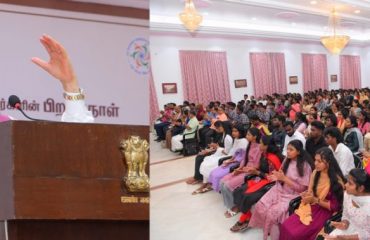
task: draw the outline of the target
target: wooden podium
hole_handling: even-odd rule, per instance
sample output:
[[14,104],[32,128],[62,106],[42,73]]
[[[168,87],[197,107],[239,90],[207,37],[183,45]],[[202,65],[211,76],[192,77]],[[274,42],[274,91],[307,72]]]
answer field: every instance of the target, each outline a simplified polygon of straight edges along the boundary
[[13,240],[92,240],[149,239],[149,201],[127,202],[121,201],[125,197],[134,197],[140,199],[149,199],[149,193],[130,193],[126,191],[122,180],[125,174],[125,166],[120,148],[120,141],[134,135],[138,136],[149,141],[149,126],[139,126],[46,122],[11,121],[0,123],[0,240],[6,239]]

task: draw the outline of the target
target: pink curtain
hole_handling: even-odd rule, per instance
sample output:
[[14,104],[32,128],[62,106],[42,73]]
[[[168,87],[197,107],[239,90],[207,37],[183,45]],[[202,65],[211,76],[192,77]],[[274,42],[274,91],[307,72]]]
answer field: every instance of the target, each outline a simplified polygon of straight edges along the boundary
[[325,54],[302,54],[303,79],[303,88],[304,92],[312,91],[320,88],[323,89],[328,89],[328,76],[327,59]]
[[184,99],[196,103],[208,104],[211,101],[229,102],[231,98],[230,93],[226,53],[224,52],[196,51],[179,51],[180,60],[184,95]]
[[150,69],[149,76],[149,86],[150,96],[149,100],[150,112],[150,123],[153,123],[155,120],[159,115],[159,108],[158,104],[156,91],[153,77],[152,72]]
[[349,89],[360,88],[361,86],[361,69],[360,56],[341,55],[340,58],[340,84],[341,88],[345,89]]
[[250,53],[251,68],[254,85],[254,95],[257,97],[262,96],[266,94],[270,95],[274,93],[287,93],[286,77],[285,62],[285,58],[284,53]]

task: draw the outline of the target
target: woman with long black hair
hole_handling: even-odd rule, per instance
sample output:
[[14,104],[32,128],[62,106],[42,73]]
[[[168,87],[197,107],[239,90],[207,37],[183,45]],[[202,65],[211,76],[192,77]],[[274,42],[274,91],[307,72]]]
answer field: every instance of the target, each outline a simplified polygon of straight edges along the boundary
[[252,210],[252,216],[249,223],[249,227],[256,228],[263,228],[263,240],[267,240],[268,234],[272,240],[279,239],[279,226],[284,220],[288,218],[288,212],[289,202],[293,199],[299,196],[300,193],[307,190],[313,167],[313,162],[311,157],[303,148],[302,142],[298,140],[292,140],[287,147],[287,157],[284,161],[280,170],[278,171],[273,171],[271,176],[268,177],[269,180],[278,182],[255,204]]
[[325,239],[340,240],[363,240],[370,239],[370,167],[368,170],[360,169],[352,169],[349,174],[348,181],[346,184],[346,190],[344,194],[343,211],[342,220],[339,222],[331,222],[331,225],[336,228],[329,236],[325,235]]
[[357,153],[363,150],[363,136],[361,132],[358,127],[357,120],[358,119],[354,116],[349,116],[345,121],[346,126],[343,139],[345,144],[353,153]]
[[280,226],[280,240],[298,240],[303,239],[310,240],[314,240],[326,222],[335,212],[339,211],[342,205],[345,179],[337,162],[332,152],[327,146],[318,150],[315,155],[315,169],[312,174],[310,180],[309,189],[301,194],[302,199],[299,208]]
[[260,147],[262,154],[260,160],[259,170],[255,169],[251,169],[252,174],[256,175],[256,177],[249,180],[240,187],[235,190],[233,194],[234,198],[234,203],[242,213],[240,217],[238,222],[230,229],[233,232],[239,232],[245,230],[248,226],[249,221],[251,217],[251,213],[250,208],[268,191],[264,187],[272,181],[267,178],[273,171],[277,171],[280,169],[283,157],[277,146],[274,143],[271,137],[264,136],[261,138]]
[[[240,149],[245,149],[247,145],[247,140],[243,134],[245,132],[241,129],[233,128],[232,136],[228,135],[228,145],[225,138],[225,148],[218,148],[215,153],[209,156],[205,157],[199,168],[199,172],[203,177],[203,185],[192,193],[194,195],[199,193],[203,193],[213,190],[212,185],[209,178],[212,171],[218,167],[218,163],[221,158],[228,156],[233,156]],[[225,125],[225,122],[218,121],[223,126]],[[226,134],[225,130],[223,130],[225,132],[222,134]],[[224,129],[227,127],[223,127],[221,127]]]
[[229,132],[228,128],[224,127],[224,123],[220,121],[216,121],[215,124],[216,130],[219,134],[216,135],[217,137],[213,143],[209,144],[208,148],[204,150],[203,150],[196,156],[195,161],[195,167],[194,176],[190,178],[186,181],[186,183],[192,185],[200,183],[203,181],[203,176],[200,172],[200,167],[206,157],[215,154],[219,155],[223,152],[229,152],[231,149],[234,141],[232,137]]
[[259,129],[253,127],[248,130],[247,135],[248,145],[245,151],[243,151],[243,159],[240,164],[238,168],[231,173],[222,178],[220,182],[220,187],[224,202],[225,207],[228,209],[225,213],[225,217],[231,217],[237,214],[238,210],[237,208],[233,208],[234,204],[233,191],[243,184],[245,176],[252,174],[251,169],[257,169],[258,171],[260,158],[262,153],[259,145],[261,134]]

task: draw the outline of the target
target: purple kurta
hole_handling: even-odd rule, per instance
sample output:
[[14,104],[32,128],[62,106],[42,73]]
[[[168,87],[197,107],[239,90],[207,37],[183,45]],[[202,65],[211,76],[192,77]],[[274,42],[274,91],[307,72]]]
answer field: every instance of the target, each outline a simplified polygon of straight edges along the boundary
[[252,227],[263,228],[264,234],[264,240],[266,240],[270,232],[271,240],[275,240],[279,239],[279,226],[284,220],[288,218],[288,214],[289,202],[293,199],[299,196],[300,193],[307,190],[312,170],[307,162],[304,163],[304,172],[303,177],[299,176],[298,170],[296,166],[296,161],[290,161],[286,175],[295,185],[292,187],[286,184],[277,183],[257,202],[252,210],[252,216],[248,226]]
[[[246,165],[245,162],[245,156],[246,152],[244,149],[244,152],[242,160],[240,164],[240,166],[246,166],[253,167],[258,169],[262,152],[261,153],[260,146],[258,143],[250,143],[252,144],[249,151],[248,163]],[[227,187],[232,191],[233,191],[244,183],[244,179],[247,174],[248,173],[241,173],[237,175],[232,174],[234,173],[229,173],[229,174],[222,178],[222,180]]]
[[340,205],[334,195],[330,191],[325,199],[330,202],[330,206],[331,210],[329,210],[318,205],[311,205],[312,217],[312,222],[308,226],[301,223],[298,215],[294,214],[284,221],[284,223],[280,227],[280,236],[279,240],[299,240],[303,239],[308,240],[315,240],[317,235],[324,226],[325,222],[336,212],[340,210]]
[[223,177],[229,173],[231,167],[234,166],[239,165],[245,158],[245,149],[239,149],[235,152],[234,156],[234,160],[238,162],[234,163],[233,163],[225,167],[221,166],[218,167],[212,171],[209,177],[208,182],[212,183],[212,188],[217,192],[221,191],[220,190],[220,181]]

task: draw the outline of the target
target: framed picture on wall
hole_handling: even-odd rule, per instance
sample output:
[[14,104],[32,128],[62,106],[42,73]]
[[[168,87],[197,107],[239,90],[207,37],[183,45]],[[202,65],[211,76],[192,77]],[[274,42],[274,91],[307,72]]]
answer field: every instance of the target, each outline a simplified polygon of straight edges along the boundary
[[296,76],[290,76],[289,79],[289,83],[292,84],[298,84],[298,77]]
[[337,75],[332,75],[330,76],[331,82],[337,82]]
[[175,83],[162,83],[162,90],[163,94],[176,94],[177,92],[177,84]]
[[245,79],[239,79],[234,81],[235,83],[235,88],[242,88],[247,87],[247,80]]

